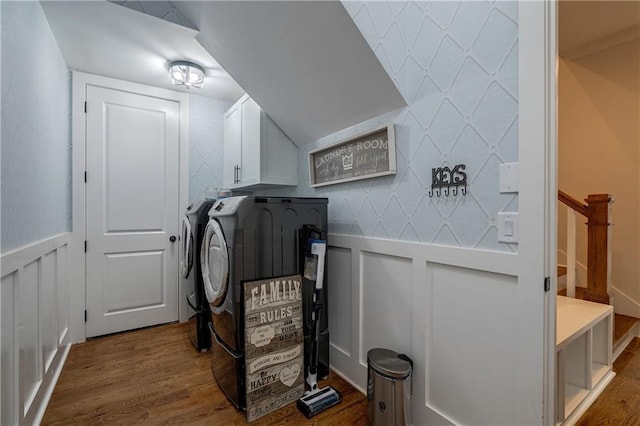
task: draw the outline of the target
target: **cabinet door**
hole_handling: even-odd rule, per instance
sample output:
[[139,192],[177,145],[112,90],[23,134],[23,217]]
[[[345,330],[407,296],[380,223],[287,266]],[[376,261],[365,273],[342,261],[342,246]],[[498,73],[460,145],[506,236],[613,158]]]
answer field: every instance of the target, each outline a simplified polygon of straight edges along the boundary
[[241,157],[242,163],[240,173],[240,185],[242,186],[260,183],[261,172],[260,167],[261,145],[261,109],[253,99],[248,98],[242,104],[241,110],[242,112],[242,138]]
[[241,156],[242,134],[241,130],[242,124],[242,116],[240,107],[238,104],[226,113],[224,119],[224,138],[223,161],[223,186],[226,188],[232,188],[236,186],[237,177],[238,173],[236,169],[241,166]]

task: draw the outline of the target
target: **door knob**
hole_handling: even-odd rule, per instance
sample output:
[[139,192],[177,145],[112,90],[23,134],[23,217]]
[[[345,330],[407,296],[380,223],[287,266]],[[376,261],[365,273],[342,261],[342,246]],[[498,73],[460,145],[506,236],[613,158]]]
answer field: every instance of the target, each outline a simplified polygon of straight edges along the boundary
[[169,241],[170,239],[170,242],[174,243],[176,240],[176,236],[172,236],[174,235],[170,236]]

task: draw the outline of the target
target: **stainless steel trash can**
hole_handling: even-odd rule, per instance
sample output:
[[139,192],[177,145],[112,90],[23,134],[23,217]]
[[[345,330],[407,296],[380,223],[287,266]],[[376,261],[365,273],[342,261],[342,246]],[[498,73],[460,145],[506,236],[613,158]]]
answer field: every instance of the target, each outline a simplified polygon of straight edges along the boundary
[[368,365],[367,402],[368,407],[367,424],[371,426],[402,426],[411,424],[411,379],[413,367],[413,362],[408,356],[386,349],[376,348],[368,351],[367,357]]

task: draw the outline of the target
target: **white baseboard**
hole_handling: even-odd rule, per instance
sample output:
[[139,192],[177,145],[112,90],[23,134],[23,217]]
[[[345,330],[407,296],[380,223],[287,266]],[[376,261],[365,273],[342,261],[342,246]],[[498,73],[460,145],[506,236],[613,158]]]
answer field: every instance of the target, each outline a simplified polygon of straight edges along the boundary
[[612,290],[614,299],[613,304],[615,312],[619,314],[640,318],[640,304],[632,298],[618,289],[614,286],[611,286]]
[[620,355],[624,350],[630,344],[633,339],[640,336],[640,323],[638,323],[633,326],[613,348],[613,352],[612,354],[614,363]]
[[48,375],[47,380],[41,386],[41,391],[42,395],[38,402],[38,406],[32,408],[34,419],[33,424],[41,424],[43,418],[56,385],[62,371],[70,350],[72,344],[68,344],[59,348],[57,358]]
[[367,395],[367,392],[345,374],[342,372],[338,370],[333,366],[331,366],[330,369],[348,383],[364,395]]
[[[576,261],[576,286],[586,286],[587,280],[587,265],[581,262]],[[566,262],[566,253],[562,250],[558,249],[557,254],[557,266],[562,266],[567,267]]]

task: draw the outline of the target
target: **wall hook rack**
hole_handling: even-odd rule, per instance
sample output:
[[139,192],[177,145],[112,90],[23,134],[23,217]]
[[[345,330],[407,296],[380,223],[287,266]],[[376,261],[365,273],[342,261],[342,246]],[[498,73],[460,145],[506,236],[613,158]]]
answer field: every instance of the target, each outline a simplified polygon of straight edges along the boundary
[[[465,164],[458,164],[451,169],[447,166],[432,168],[432,179],[431,190],[427,193],[431,198],[435,195],[440,198],[442,191],[444,187],[444,195],[449,196],[451,192],[453,196],[457,196],[459,192],[464,196],[467,192],[467,173],[465,172],[466,166]],[[457,190],[460,186],[460,191]]]

